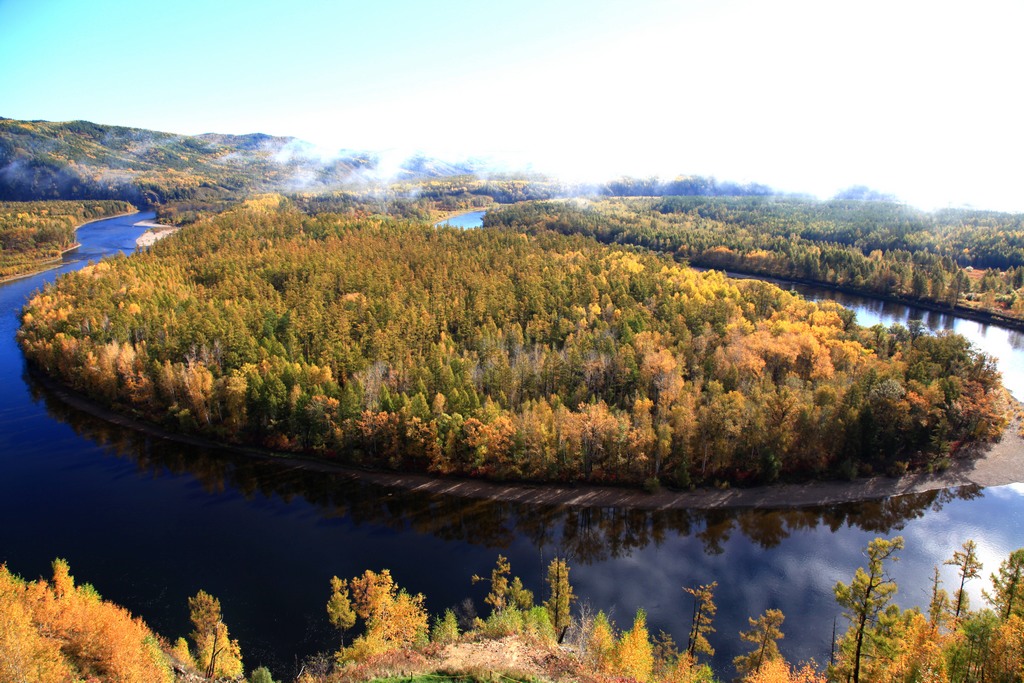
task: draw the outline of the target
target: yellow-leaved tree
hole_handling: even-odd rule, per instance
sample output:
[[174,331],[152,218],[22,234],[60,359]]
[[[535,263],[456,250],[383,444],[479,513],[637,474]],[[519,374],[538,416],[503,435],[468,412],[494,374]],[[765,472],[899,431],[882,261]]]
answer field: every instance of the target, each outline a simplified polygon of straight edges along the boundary
[[332,625],[339,630],[341,637],[341,646],[344,647],[344,633],[354,625],[356,620],[356,614],[352,608],[349,590],[347,581],[334,576],[330,583],[332,592],[326,607],[329,619]]
[[195,629],[191,635],[195,649],[193,656],[195,663],[207,678],[220,677],[232,678],[242,674],[243,666],[238,641],[230,638],[226,624],[222,621],[220,600],[201,590],[195,596],[188,599],[191,620]]
[[622,635],[615,647],[614,654],[614,673],[644,683],[651,680],[654,662],[653,657],[653,650],[646,623],[646,613],[641,608],[636,614],[632,628]]
[[882,683],[901,683],[905,681],[928,681],[932,683],[945,683],[948,679],[946,658],[942,649],[949,639],[947,635],[941,634],[936,626],[920,613],[908,611],[904,621],[894,628],[894,644],[891,650],[893,654],[886,658],[873,679]]
[[550,596],[548,600],[544,602],[544,606],[547,610],[556,635],[560,642],[569,626],[571,619],[571,604],[576,598],[569,580],[569,568],[565,560],[556,557],[549,563],[547,578]]
[[716,631],[712,624],[717,608],[713,600],[714,591],[717,586],[717,580],[709,584],[699,586],[695,588],[684,587],[683,591],[694,597],[694,604],[693,617],[688,642],[687,654],[695,660],[699,652],[713,657],[715,651],[708,640],[707,635]]
[[750,673],[756,672],[765,662],[782,658],[776,641],[784,637],[780,628],[784,618],[782,611],[777,609],[769,609],[757,619],[748,618],[751,629],[740,633],[740,638],[755,645],[749,653],[735,657],[733,661],[737,671],[741,676]]
[[338,654],[339,661],[359,661],[371,656],[403,648],[414,644],[426,642],[428,633],[428,616],[424,606],[423,594],[412,595],[395,584],[389,570],[385,569],[378,573],[368,570],[362,576],[351,579],[348,583],[355,614],[364,621],[365,632],[355,639],[350,647],[341,649]]
[[761,667],[741,680],[745,683],[825,683],[828,679],[816,670],[812,664],[805,664],[799,667],[791,666],[782,658],[765,661]]
[[616,642],[614,632],[614,628],[603,611],[599,611],[593,622],[589,639],[587,643],[587,653],[588,659],[596,672],[609,672],[612,665]]

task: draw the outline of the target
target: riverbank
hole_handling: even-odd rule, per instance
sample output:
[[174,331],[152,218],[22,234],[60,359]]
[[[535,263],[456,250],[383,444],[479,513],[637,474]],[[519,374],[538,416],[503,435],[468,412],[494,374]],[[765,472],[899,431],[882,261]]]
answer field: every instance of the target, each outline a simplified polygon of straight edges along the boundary
[[206,438],[169,432],[156,425],[101,406],[90,399],[67,388],[38,371],[31,371],[34,378],[62,402],[105,421],[159,438],[205,448],[220,449],[253,457],[289,462],[308,470],[343,473],[384,486],[444,496],[511,502],[529,505],[631,508],[649,510],[752,508],[778,509],[812,507],[889,498],[895,496],[967,486],[990,487],[1024,483],[1024,437],[1021,432],[1024,405],[1012,398],[1008,407],[1009,423],[1000,441],[977,446],[952,458],[950,467],[939,473],[912,473],[896,478],[879,476],[848,481],[810,481],[803,483],[783,483],[747,488],[701,489],[678,491],[663,489],[653,492],[636,489],[580,484],[499,483],[491,481],[355,468],[308,456],[219,443]]
[[32,269],[28,271],[0,278],[0,284],[3,284],[34,276],[52,269],[59,267],[63,262],[63,256],[78,249],[82,246],[79,242],[67,248],[61,250],[57,256],[38,261],[32,265]]
[[950,315],[984,324],[996,325],[1019,332],[1024,332],[1024,320],[1010,316],[1003,315],[982,309],[968,307],[958,304],[953,307],[941,305],[928,301],[890,295],[863,290],[854,287],[802,278],[784,278],[753,272],[726,270],[712,266],[694,265],[690,262],[689,266],[699,271],[718,270],[733,278],[740,279],[756,279],[774,284],[785,289],[792,284],[823,289],[853,296],[873,299],[888,303],[900,305],[946,315]]
[[[0,278],[0,284],[16,281],[20,279],[28,278],[58,267],[62,265],[64,255],[74,251],[81,247],[80,242],[60,251],[56,257],[40,260],[33,264],[31,270],[6,277]],[[142,212],[137,211],[130,211],[93,219],[84,222],[76,226],[73,230],[76,232],[86,225],[97,222],[125,216],[136,215]]]
[[648,509],[801,508],[883,499],[895,496],[967,486],[993,487],[1024,483],[1024,440],[1020,433],[1020,422],[1009,425],[1000,442],[979,446],[974,453],[956,458],[947,470],[935,473],[914,473],[895,478],[881,476],[849,481],[813,481],[797,484],[785,483],[748,488],[698,489],[687,491],[662,490],[650,493],[633,489],[592,486],[501,484],[486,481],[441,479],[413,474],[367,472],[359,475],[376,483],[422,492],[471,498],[507,501],[525,504]]

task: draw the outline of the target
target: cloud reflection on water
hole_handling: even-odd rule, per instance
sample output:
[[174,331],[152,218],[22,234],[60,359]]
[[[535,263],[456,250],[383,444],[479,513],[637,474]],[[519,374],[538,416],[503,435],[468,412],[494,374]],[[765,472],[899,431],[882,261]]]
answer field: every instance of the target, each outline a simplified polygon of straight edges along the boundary
[[[932,566],[939,565],[969,536],[978,540],[988,572],[1010,550],[1024,543],[1024,529],[1004,522],[1019,506],[1021,488],[984,494],[975,487],[897,497],[888,500],[800,509],[674,510],[665,511],[539,506],[455,498],[391,489],[342,473],[310,470],[285,463],[184,446],[123,429],[74,410],[32,383],[51,415],[150,477],[182,476],[193,482],[189,495],[214,525],[224,523],[237,530],[258,524],[252,531],[283,556],[310,554],[326,533],[354,555],[349,562],[392,567],[398,576],[413,576],[429,567],[430,579],[422,585],[435,612],[468,596],[483,597],[467,583],[469,574],[486,572],[499,551],[511,559],[514,572],[540,595],[545,564],[555,555],[568,556],[577,593],[597,608],[612,612],[620,626],[627,628],[637,607],[648,610],[652,631],[665,630],[684,640],[693,608],[681,587],[719,581],[715,666],[723,676],[732,675],[731,658],[743,651],[736,634],[765,609],[780,608],[786,613],[782,649],[791,659],[827,659],[833,621],[839,614],[832,592],[835,581],[849,581],[856,567],[865,565],[864,548],[874,536],[904,534],[908,546],[892,573],[902,586],[898,601],[905,607],[924,604]],[[319,553],[278,565],[280,591],[319,595],[317,586],[307,586],[309,573],[329,571]],[[981,581],[968,586],[975,605],[980,598]],[[951,568],[942,569],[947,585],[952,582]],[[279,636],[270,633],[260,636],[269,643]]]

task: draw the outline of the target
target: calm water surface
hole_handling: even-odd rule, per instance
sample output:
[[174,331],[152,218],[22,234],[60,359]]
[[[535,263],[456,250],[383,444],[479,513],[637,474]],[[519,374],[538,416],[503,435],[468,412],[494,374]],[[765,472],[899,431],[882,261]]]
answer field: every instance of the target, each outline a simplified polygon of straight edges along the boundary
[[[572,581],[581,599],[609,612],[626,628],[638,606],[647,608],[653,632],[663,628],[684,643],[691,612],[681,586],[719,581],[715,666],[723,676],[732,676],[731,658],[743,650],[736,635],[750,617],[777,606],[785,611],[783,653],[794,659],[827,660],[835,607],[831,587],[864,563],[862,549],[874,536],[904,534],[908,545],[894,571],[903,605],[926,604],[930,572],[967,538],[978,540],[987,575],[1010,550],[1024,546],[1024,485],[926,494],[868,503],[799,510],[683,511],[666,512],[523,506],[406,493],[356,481],[346,475],[324,473],[178,444],[113,426],[64,405],[26,375],[23,357],[15,345],[16,313],[27,296],[60,270],[0,286],[0,516],[0,561],[27,578],[46,575],[53,557],[66,557],[79,580],[93,583],[102,595],[123,604],[171,639],[189,632],[186,599],[202,587],[220,598],[231,633],[240,640],[247,669],[266,663],[278,677],[291,674],[297,659],[336,646],[324,609],[331,575],[353,576],[368,568],[390,568],[400,585],[427,595],[427,607],[436,613],[471,596],[482,610],[485,588],[470,585],[471,574],[488,572],[499,552],[510,558],[514,572],[540,595],[545,564],[556,554],[569,555]],[[956,319],[843,297],[862,323],[901,321],[919,315],[932,330],[952,327],[998,355],[1010,383],[1021,381],[1011,370],[1024,367],[1021,335]],[[131,250],[142,229],[131,226],[146,215],[96,222],[78,231],[84,248],[68,256],[64,271],[108,253]],[[975,606],[980,604],[981,581],[970,587]]]
[[448,226],[466,229],[481,227],[485,211],[474,211],[450,217],[450,218],[435,224],[437,226]]
[[833,300],[857,312],[857,323],[868,327],[878,324],[887,326],[897,323],[905,325],[912,320],[920,320],[926,328],[934,332],[950,330],[969,338],[978,348],[996,358],[1005,385],[1019,400],[1024,400],[1024,333],[996,326],[959,318],[951,314],[925,310],[841,293],[818,287],[792,285],[793,290],[814,301]]

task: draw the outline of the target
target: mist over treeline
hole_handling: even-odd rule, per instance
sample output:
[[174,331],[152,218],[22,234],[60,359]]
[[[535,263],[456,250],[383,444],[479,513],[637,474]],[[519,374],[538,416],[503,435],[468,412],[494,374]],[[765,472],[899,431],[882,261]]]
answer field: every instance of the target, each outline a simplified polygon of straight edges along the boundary
[[678,178],[668,181],[663,181],[658,178],[636,179],[632,178],[624,178],[607,183],[600,188],[600,194],[612,196],[768,196],[780,194],[777,190],[762,184],[752,183],[742,184],[725,181],[718,181],[713,178],[696,176]]
[[[813,201],[812,195],[785,192],[758,182],[741,183],[707,176],[682,174],[670,179],[626,176],[601,182],[574,182],[488,158],[442,160],[418,152],[326,150],[296,138],[255,133],[240,135],[210,133],[186,135],[81,121],[59,122],[18,120],[0,117],[0,201],[79,200],[123,200],[140,207],[155,207],[165,222],[190,222],[201,214],[217,213],[253,194],[271,192],[295,196],[309,211],[318,212],[379,204],[381,213],[395,213],[408,218],[431,218],[433,211],[450,212],[525,201],[588,197],[781,197]],[[899,199],[861,184],[840,190],[832,199],[879,203],[899,203]]]
[[471,164],[455,165],[416,155],[392,166],[380,155],[371,152],[341,151],[326,155],[310,144],[290,137],[278,137],[262,134],[235,135],[207,134],[191,136],[80,121],[66,122],[24,121],[0,118],[0,200],[23,201],[54,199],[122,199],[144,207],[175,202],[200,202],[242,197],[255,192],[297,192],[423,177],[435,177],[472,172]]

